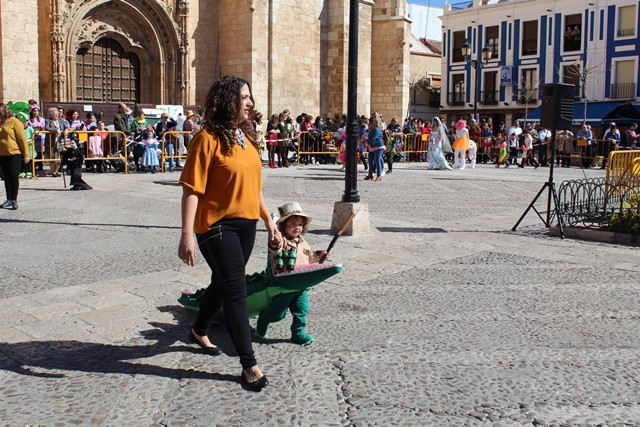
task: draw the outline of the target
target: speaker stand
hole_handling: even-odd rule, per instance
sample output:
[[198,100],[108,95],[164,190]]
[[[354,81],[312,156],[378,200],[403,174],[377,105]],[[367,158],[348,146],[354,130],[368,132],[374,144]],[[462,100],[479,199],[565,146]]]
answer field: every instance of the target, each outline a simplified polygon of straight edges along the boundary
[[[562,218],[561,218],[558,207],[558,199],[553,176],[555,159],[556,143],[556,130],[552,129],[552,147],[550,159],[549,174],[548,181],[544,183],[532,201],[526,209],[512,229],[512,231],[516,231],[517,227],[532,208],[543,222],[547,228],[551,228],[551,224],[554,214],[558,221],[558,226],[561,238],[565,238],[563,230]],[[539,197],[540,197],[546,188],[548,191],[547,203],[546,220],[536,208],[535,204]],[[552,199],[553,201],[553,212],[551,208]]]

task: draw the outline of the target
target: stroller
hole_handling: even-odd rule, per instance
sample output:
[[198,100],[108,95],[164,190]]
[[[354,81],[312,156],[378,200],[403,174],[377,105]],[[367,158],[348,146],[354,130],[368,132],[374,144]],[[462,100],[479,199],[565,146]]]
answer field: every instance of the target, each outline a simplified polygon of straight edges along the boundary
[[[135,162],[132,160],[134,159],[132,150],[134,144],[134,140],[133,136],[130,136],[126,139],[127,143],[127,151],[128,155],[126,160],[128,164],[128,170],[135,170],[136,166]],[[108,162],[109,166],[114,168],[116,172],[125,172],[125,162],[120,159],[110,159]],[[123,149],[118,146],[118,150],[116,152],[112,153],[113,157],[123,157]]]

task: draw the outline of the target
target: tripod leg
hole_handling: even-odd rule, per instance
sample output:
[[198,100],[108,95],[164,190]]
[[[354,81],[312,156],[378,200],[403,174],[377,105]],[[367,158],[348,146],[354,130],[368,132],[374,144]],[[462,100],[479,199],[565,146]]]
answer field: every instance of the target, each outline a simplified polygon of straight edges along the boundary
[[545,183],[541,188],[532,201],[521,216],[514,226],[513,225],[512,231],[516,231],[516,230],[518,226],[525,217],[529,211],[532,207],[535,211],[534,203],[535,204],[537,200],[543,192],[544,190],[549,184],[550,183],[546,182]]
[[554,203],[554,206],[555,214],[557,218],[558,222],[558,226],[561,238],[561,239],[565,239],[563,228],[563,224],[558,205],[558,198],[557,193],[554,186],[553,188],[552,186],[552,191]]

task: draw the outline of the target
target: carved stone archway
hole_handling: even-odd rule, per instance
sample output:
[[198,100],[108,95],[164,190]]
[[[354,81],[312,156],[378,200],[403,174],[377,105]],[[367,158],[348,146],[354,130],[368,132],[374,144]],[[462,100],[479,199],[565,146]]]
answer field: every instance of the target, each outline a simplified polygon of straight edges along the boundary
[[180,39],[179,29],[171,15],[173,9],[154,0],[126,0],[115,2],[108,0],[82,0],[78,2],[67,0],[65,5],[59,5],[61,13],[54,13],[53,34],[58,34],[57,40],[52,36],[54,64],[54,98],[60,101],[76,101],[76,55],[79,49],[89,49],[99,40],[110,39],[117,41],[126,53],[135,55],[139,61],[141,71],[139,84],[140,102],[154,104],[181,103],[185,97],[184,88],[179,81],[183,76],[183,51]]

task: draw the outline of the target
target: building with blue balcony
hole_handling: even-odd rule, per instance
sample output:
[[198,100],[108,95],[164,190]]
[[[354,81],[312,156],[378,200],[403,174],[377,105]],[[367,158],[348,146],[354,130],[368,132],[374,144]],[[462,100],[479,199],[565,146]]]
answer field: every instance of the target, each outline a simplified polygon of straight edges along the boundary
[[472,117],[476,112],[481,120],[491,118],[494,123],[504,122],[508,127],[516,118],[539,122],[542,88],[545,83],[566,83],[575,85],[574,124],[578,125],[584,121],[594,126],[601,126],[609,121],[623,122],[640,121],[640,77],[640,42],[638,31],[640,24],[640,2],[636,0],[475,0],[445,5],[442,17],[442,64],[441,112],[447,121]]

